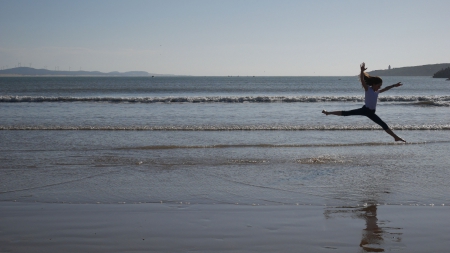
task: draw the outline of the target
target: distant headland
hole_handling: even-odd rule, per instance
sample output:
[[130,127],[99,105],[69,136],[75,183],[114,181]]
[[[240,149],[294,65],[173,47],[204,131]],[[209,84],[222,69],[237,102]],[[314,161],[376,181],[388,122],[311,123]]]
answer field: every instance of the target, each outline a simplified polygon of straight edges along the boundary
[[404,67],[387,69],[385,70],[376,70],[368,72],[370,75],[379,76],[427,76],[434,77],[435,73],[442,70],[450,67],[450,63],[444,63],[440,64],[435,64],[416,66]]
[[449,78],[446,80],[450,80],[450,67],[446,67],[448,68],[442,69],[434,74],[433,77],[434,78]]
[[156,74],[143,71],[116,72],[118,71],[110,72],[88,71],[56,71],[44,69],[38,69],[27,67],[18,67],[2,70],[0,70],[0,76],[117,76],[138,77],[161,76],[174,76],[172,75]]
[[[161,74],[149,73],[145,71],[135,71],[121,72],[115,71],[111,72],[89,71],[65,71],[42,69],[37,69],[29,67],[17,67],[13,68],[0,70],[0,77],[3,76],[82,76],[115,77],[144,77],[167,76],[177,76],[172,74]],[[390,68],[383,70],[376,70],[367,72],[371,75],[376,76],[428,76],[436,78],[450,78],[450,63],[443,63],[439,64],[432,64],[426,65],[395,68]]]

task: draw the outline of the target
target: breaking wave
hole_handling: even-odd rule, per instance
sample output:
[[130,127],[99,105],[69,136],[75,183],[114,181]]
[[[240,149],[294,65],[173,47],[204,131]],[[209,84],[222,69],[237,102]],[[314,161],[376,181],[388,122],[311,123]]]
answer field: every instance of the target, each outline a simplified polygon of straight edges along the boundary
[[[222,97],[223,96],[200,97],[57,97],[35,96],[0,96],[0,102],[6,103],[23,102],[99,102],[122,103],[247,103],[273,103],[282,102],[287,103],[342,102],[364,102],[364,96],[244,96],[240,97],[236,96]],[[450,106],[450,96],[384,96],[379,98],[379,102],[395,102],[410,103],[419,105],[446,106]]]
[[[183,126],[60,126],[56,125],[50,126],[4,126],[0,125],[0,130],[78,130],[83,131],[87,130],[106,131],[325,131],[370,130],[382,130],[378,125],[358,125],[354,126],[344,125],[318,125],[314,126],[294,125],[276,126],[278,125],[205,125]],[[396,130],[450,130],[450,124],[433,124],[429,125],[390,125],[391,129]]]

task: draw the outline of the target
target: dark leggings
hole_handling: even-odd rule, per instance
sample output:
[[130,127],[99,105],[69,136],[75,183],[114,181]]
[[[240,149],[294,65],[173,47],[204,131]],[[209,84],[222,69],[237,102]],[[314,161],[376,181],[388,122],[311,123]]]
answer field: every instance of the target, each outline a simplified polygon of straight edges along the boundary
[[358,109],[347,111],[342,111],[342,116],[348,116],[359,115],[368,117],[370,119],[379,125],[385,130],[389,129],[388,125],[375,114],[375,110],[372,110],[364,106],[363,107]]

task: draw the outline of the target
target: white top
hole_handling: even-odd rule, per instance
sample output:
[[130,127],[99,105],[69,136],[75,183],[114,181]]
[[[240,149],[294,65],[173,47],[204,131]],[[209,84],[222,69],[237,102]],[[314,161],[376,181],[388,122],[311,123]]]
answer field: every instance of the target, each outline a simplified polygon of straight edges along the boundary
[[365,90],[365,106],[370,109],[372,110],[376,110],[376,106],[379,93],[378,91],[374,91],[370,85],[367,90],[366,92]]

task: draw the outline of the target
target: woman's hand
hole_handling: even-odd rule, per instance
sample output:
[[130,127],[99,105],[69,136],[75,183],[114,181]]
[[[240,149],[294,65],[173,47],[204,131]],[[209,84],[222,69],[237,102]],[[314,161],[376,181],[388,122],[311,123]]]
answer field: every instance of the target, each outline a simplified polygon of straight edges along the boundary
[[403,85],[401,82],[397,82],[399,83],[393,84],[394,87],[398,87]]
[[365,67],[365,63],[363,62],[364,63],[360,64],[361,72],[362,73],[366,70],[368,69]]

